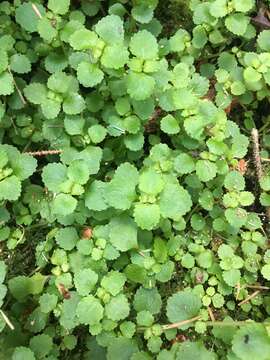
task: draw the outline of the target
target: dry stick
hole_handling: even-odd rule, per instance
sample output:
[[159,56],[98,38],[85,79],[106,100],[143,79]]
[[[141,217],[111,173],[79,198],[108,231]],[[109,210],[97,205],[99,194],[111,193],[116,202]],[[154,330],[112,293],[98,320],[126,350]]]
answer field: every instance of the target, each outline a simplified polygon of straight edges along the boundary
[[266,162],[270,162],[270,159],[266,158],[261,158],[261,161]]
[[238,306],[239,306],[243,305],[247,303],[254,298],[260,293],[260,290],[256,290],[254,293],[249,296],[244,300],[239,303],[238,302]]
[[9,319],[2,310],[0,310],[0,314],[1,314],[4,320],[11,330],[14,330],[15,328],[14,326]]
[[42,151],[30,152],[26,152],[24,153],[32,156],[45,156],[50,155],[61,154],[62,152],[62,150],[40,150]]
[[208,306],[208,312],[210,317],[213,322],[217,321],[216,320],[212,310],[210,306]]
[[185,320],[178,322],[170,324],[164,325],[162,327],[163,330],[167,330],[182,327],[180,326],[186,325],[201,319],[201,316],[196,316],[196,317],[186,320]]
[[13,82],[16,89],[23,104],[24,105],[28,104],[27,103],[23,95],[16,82],[14,78],[12,73],[11,72],[9,67],[8,66],[8,71],[9,73],[12,77]]
[[[251,135],[253,143],[253,154],[256,170],[258,181],[259,179],[259,182],[263,175],[263,171],[261,161],[260,152],[259,137],[259,133],[257,129],[255,128],[253,128],[251,132]],[[266,215],[269,220],[270,220],[270,207],[266,207]]]
[[32,5],[33,10],[37,16],[38,16],[41,20],[42,16],[39,10],[36,5],[32,3],[31,5]]
[[[257,324],[256,322],[250,321],[218,321],[214,322],[210,321],[207,321],[206,324],[208,326],[216,327],[214,326],[221,327],[226,327],[241,326],[245,326],[249,324]],[[270,322],[269,322],[258,323],[263,325],[268,326],[270,325]]]
[[256,170],[256,172],[258,180],[260,180],[263,175],[263,171],[262,169],[260,153],[259,140],[259,134],[257,129],[253,128],[251,132],[251,134],[253,145],[253,154]]
[[256,285],[246,285],[246,288],[248,288],[262,290],[270,290],[270,287],[266,286]]
[[240,283],[238,282],[236,286],[237,288],[236,296],[236,300],[240,299],[239,298],[240,293],[241,289]]

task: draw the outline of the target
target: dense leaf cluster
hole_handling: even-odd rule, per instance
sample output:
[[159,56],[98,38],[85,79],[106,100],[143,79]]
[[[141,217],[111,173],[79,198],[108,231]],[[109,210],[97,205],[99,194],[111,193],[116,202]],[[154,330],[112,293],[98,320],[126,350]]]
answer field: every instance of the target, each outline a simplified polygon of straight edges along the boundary
[[[68,0],[28,1],[0,1],[0,257],[0,360],[73,359],[187,360],[191,359],[266,360],[270,358],[269,316],[270,312],[270,253],[268,241],[269,228],[264,216],[270,213],[270,174],[266,166],[257,181],[249,138],[251,128],[261,127],[262,143],[266,146],[262,154],[267,159],[270,142],[267,132],[270,124],[261,109],[269,109],[270,83],[270,35],[266,9],[258,7],[255,0],[191,0],[189,5],[193,20],[192,32],[180,27],[175,33],[163,35],[161,21],[154,16],[159,0],[107,1]],[[258,16],[265,21],[264,27],[258,26]]]

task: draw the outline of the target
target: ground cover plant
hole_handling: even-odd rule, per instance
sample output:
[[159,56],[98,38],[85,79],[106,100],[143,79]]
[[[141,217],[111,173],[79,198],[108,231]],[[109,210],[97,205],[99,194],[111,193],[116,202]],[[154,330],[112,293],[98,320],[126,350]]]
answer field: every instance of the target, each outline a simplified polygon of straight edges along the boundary
[[0,1],[0,360],[63,359],[200,360],[270,360],[270,258],[269,235],[270,205],[270,123],[269,119],[270,75],[270,10],[268,1],[242,0],[181,1],[136,0],[130,1],[70,0],[26,1]]

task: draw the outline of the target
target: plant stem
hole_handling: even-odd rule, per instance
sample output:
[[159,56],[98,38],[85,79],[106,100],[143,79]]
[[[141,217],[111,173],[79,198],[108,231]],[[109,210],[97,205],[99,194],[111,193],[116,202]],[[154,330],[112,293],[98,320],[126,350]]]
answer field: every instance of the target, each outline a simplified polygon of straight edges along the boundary
[[36,5],[34,3],[30,4],[32,5],[33,10],[37,16],[37,18],[38,16],[41,20],[42,16],[40,12]]
[[190,319],[181,321],[179,322],[174,323],[165,325],[162,326],[163,330],[174,329],[174,328],[178,328],[184,325],[186,325],[201,319],[201,318],[200,314],[199,316],[194,317]]
[[256,172],[258,180],[260,180],[263,175],[262,167],[261,162],[260,152],[259,141],[259,134],[257,129],[253,128],[251,132],[251,134],[253,145],[253,156],[255,164],[256,170]]
[[5,313],[1,310],[0,309],[0,314],[1,314],[4,320],[11,330],[14,330],[15,328],[14,326],[9,319]]
[[[251,135],[253,143],[253,154],[256,170],[258,180],[259,182],[263,175],[263,171],[261,161],[260,153],[259,136],[258,130],[255,128],[253,128],[251,132]],[[266,207],[266,215],[268,219],[269,221],[270,219],[270,207]]]
[[42,151],[30,152],[26,152],[24,153],[30,155],[35,156],[45,156],[50,155],[61,154],[62,152],[62,150],[40,150]]
[[247,303],[254,298],[260,293],[260,290],[257,290],[249,296],[244,300],[239,303],[238,302],[238,306],[239,306],[243,305]]
[[22,93],[17,84],[11,71],[10,72],[10,68],[8,66],[8,71],[9,73],[12,77],[13,82],[16,89],[23,104],[24,105],[28,104],[27,103]]

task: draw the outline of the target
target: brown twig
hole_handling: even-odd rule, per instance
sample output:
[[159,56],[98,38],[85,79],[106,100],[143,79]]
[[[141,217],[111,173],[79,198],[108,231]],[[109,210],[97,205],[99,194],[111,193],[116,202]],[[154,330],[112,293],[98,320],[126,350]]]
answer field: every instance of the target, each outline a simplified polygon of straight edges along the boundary
[[261,161],[266,162],[270,162],[270,159],[266,158],[261,158]]
[[165,325],[162,326],[163,330],[167,330],[176,328],[180,328],[181,326],[189,324],[201,319],[201,318],[200,314],[199,316],[194,317],[190,319],[181,321],[179,322],[174,323]]
[[248,288],[260,290],[270,290],[270,287],[258,285],[246,285],[246,288]]
[[24,153],[32,156],[45,156],[50,155],[61,154],[62,152],[62,150],[40,150],[42,151],[30,152],[26,152]]
[[27,103],[22,93],[17,84],[11,71],[10,72],[10,68],[8,66],[8,71],[9,73],[12,77],[13,82],[16,89],[23,104],[24,105],[28,104]]
[[208,306],[207,310],[208,308],[208,311],[211,321],[215,322],[216,320],[213,312],[210,306]]
[[259,136],[258,130],[255,128],[253,128],[251,132],[251,136],[253,144],[253,156],[256,169],[256,172],[258,180],[260,180],[263,175],[260,153]]
[[35,4],[34,3],[30,4],[32,5],[33,10],[37,16],[38,16],[41,20],[42,16],[39,10]]
[[1,310],[0,309],[0,314],[1,314],[4,320],[11,330],[14,330],[15,328],[14,326],[9,319],[5,313]]
[[240,283],[238,282],[236,286],[237,290],[236,295],[236,300],[240,299],[239,298],[240,293],[241,289]]
[[244,300],[239,303],[238,302],[238,306],[239,306],[243,305],[247,303],[254,298],[260,293],[260,290],[256,290],[255,292],[250,295]]
[[[251,135],[253,143],[253,154],[256,170],[258,180],[259,182],[263,175],[263,170],[261,160],[260,153],[259,134],[257,129],[253,128],[251,132]],[[269,221],[270,221],[270,207],[266,207],[266,215]]]

